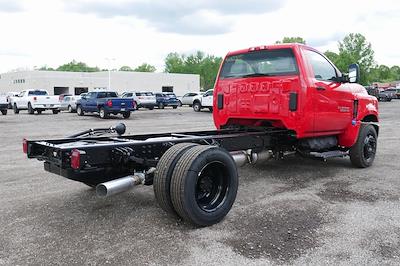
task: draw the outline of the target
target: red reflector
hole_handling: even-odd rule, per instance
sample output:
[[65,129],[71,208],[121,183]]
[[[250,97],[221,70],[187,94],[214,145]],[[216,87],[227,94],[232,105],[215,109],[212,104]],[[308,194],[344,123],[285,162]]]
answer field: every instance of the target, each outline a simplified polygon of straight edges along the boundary
[[80,155],[81,155],[79,150],[75,149],[73,149],[71,153],[70,160],[71,158],[71,168],[75,169],[75,170],[80,168]]
[[34,98],[33,96],[33,100],[36,101],[37,99],[36,95]]
[[23,151],[26,155],[27,154],[28,148],[28,143],[26,139],[24,137],[23,142]]
[[108,100],[107,102],[107,106],[110,107],[114,106],[113,105],[111,100]]

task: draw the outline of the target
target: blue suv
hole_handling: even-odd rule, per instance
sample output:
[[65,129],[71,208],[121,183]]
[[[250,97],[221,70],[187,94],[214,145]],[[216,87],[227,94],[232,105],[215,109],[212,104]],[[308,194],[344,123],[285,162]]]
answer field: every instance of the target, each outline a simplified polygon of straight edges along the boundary
[[156,99],[156,107],[157,105],[159,109],[164,109],[164,107],[168,106],[172,106],[174,110],[175,109],[179,106],[179,101],[174,93],[155,93]]

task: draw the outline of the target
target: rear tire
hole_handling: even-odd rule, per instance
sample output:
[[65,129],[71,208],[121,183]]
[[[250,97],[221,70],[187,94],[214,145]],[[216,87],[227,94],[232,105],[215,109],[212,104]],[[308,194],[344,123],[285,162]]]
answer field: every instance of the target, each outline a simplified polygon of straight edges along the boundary
[[32,107],[30,101],[28,104],[28,113],[30,114],[34,114],[34,109]]
[[159,103],[158,106],[159,109],[164,109],[164,107],[165,107],[163,103]]
[[7,115],[7,109],[3,110],[1,110],[2,115]]
[[101,119],[105,119],[109,116],[108,115],[106,111],[102,106],[99,110],[99,115]]
[[73,112],[72,106],[70,104],[68,107],[68,112],[71,113]]
[[19,114],[19,110],[16,103],[14,103],[14,107],[13,108],[14,114]]
[[177,106],[173,106],[173,109],[177,109],[179,107]]
[[126,112],[122,114],[125,119],[127,119],[131,116],[131,112]]
[[182,156],[177,163],[172,176],[171,183],[171,197],[174,208],[181,218],[198,226],[209,226],[219,222],[225,217],[230,210],[235,200],[238,186],[238,175],[236,165],[231,155],[223,149],[215,146],[203,146],[190,147]]
[[59,110],[52,110],[53,115],[54,114],[58,114],[59,112]]
[[193,105],[193,110],[196,112],[200,112],[201,110],[201,104],[199,102],[195,102]]
[[210,112],[213,112],[213,107],[210,107],[208,108]]
[[77,108],[77,112],[78,116],[83,116],[84,114],[83,110],[82,109],[81,105],[78,105]]
[[42,110],[37,110],[37,114],[39,114],[39,116],[42,112]]
[[154,106],[152,106],[148,107],[149,110],[153,110],[154,108]]
[[376,151],[377,147],[377,133],[373,125],[369,124],[362,124],[360,128],[358,137],[356,143],[351,147],[350,152],[350,159],[353,165],[360,168],[364,168],[368,167],[372,165],[375,158]]
[[196,144],[190,143],[180,143],[176,144],[167,150],[162,156],[157,164],[157,165],[154,177],[153,186],[155,197],[160,207],[165,211],[170,214],[178,215],[177,214],[174,209],[171,199],[170,188],[172,175],[177,162],[184,153],[186,151],[190,148],[196,146]]

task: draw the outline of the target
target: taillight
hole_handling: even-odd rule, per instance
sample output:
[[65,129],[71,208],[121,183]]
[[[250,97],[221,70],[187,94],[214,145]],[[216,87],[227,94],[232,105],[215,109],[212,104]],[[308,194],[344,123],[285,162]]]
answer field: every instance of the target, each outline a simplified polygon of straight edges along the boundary
[[33,100],[36,101],[37,99],[36,95],[34,98],[33,96]]
[[108,100],[107,102],[107,106],[110,107],[112,107],[113,106],[112,101],[113,100]]
[[22,145],[23,143],[23,153],[27,154],[28,148],[28,143],[26,139],[24,137],[23,141]]
[[79,150],[75,149],[74,148],[71,152],[70,158],[71,164],[71,168],[75,169],[76,170],[80,168],[81,154]]

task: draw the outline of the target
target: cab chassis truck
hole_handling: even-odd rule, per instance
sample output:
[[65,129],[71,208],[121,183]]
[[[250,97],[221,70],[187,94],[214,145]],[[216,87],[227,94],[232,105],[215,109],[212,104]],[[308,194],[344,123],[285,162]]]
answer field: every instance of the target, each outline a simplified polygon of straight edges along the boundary
[[304,156],[324,159],[349,156],[353,165],[362,168],[371,166],[375,157],[379,129],[377,98],[368,95],[364,87],[358,84],[359,76],[358,64],[349,65],[349,74],[343,74],[322,54],[310,47],[299,44],[279,44],[281,45],[260,46],[228,53],[220,67],[214,90],[213,117],[217,130],[158,134],[124,135],[126,129],[124,123],[111,128],[90,129],[63,139],[41,140],[23,140],[23,150],[28,157],[44,161],[44,170],[97,188],[96,192],[100,197],[110,196],[130,189],[138,185],[153,185],[156,200],[163,210],[197,226],[210,226],[222,220],[230,210],[235,200],[238,187],[238,166],[266,161],[271,158],[282,159],[285,155],[295,153]]

